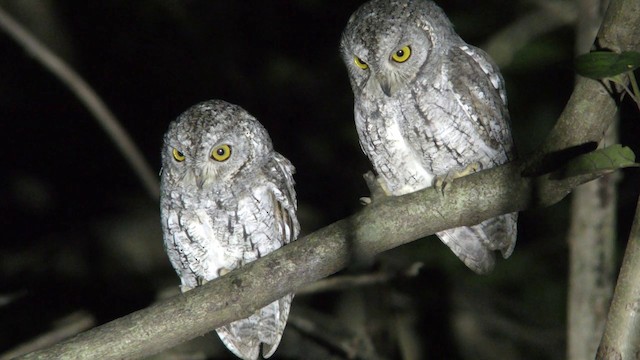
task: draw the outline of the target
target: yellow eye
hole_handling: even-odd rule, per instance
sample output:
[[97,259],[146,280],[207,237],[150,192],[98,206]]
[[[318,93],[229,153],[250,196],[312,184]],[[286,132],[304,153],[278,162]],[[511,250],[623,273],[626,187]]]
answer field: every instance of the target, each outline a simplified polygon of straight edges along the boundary
[[185,156],[184,154],[175,148],[172,150],[172,154],[175,160],[179,162],[180,162],[184,161],[186,157]]
[[354,56],[354,61],[356,65],[360,68],[364,70],[368,69],[368,64],[356,56]]
[[396,62],[398,63],[402,63],[408,60],[411,55],[411,48],[408,46],[404,46],[404,47],[398,50],[392,55],[392,59]]
[[226,144],[224,144],[216,147],[212,150],[211,154],[211,158],[217,161],[221,162],[227,160],[230,156],[232,151],[230,146]]

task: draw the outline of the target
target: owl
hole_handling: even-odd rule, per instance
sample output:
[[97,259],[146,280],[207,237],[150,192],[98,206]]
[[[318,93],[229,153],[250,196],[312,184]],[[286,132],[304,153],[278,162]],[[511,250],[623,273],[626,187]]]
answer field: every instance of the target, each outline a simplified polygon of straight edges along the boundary
[[[514,159],[514,147],[511,135],[504,83],[497,67],[485,52],[466,43],[457,35],[445,14],[436,4],[428,0],[373,0],[362,5],[350,18],[342,35],[340,47],[354,95],[354,117],[361,147],[371,162],[377,174],[377,181],[388,195],[398,196],[445,182],[479,169],[484,169],[502,164]],[[479,224],[446,230],[436,234],[471,270],[482,274],[492,270],[495,262],[494,251],[499,250],[504,258],[509,257],[515,247],[517,212],[486,220]]]
[[[253,117],[240,107],[220,100],[210,100],[193,106],[171,123],[165,135],[162,151],[161,196],[161,217],[165,249],[171,263],[181,280],[181,290],[184,292],[262,257],[296,239],[300,228],[296,215],[296,196],[293,177],[294,167],[286,158],[274,151],[271,141],[264,127]],[[256,311],[249,317],[216,329],[221,340],[231,352],[243,359],[257,359],[262,346],[262,355],[266,358],[274,353],[280,341],[287,319],[294,294],[290,294]]]

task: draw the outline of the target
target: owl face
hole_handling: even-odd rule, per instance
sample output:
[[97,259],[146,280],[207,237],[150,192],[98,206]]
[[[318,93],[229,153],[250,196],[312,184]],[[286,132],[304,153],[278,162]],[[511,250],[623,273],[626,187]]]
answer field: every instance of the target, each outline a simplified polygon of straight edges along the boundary
[[423,68],[431,64],[436,65],[443,51],[439,45],[438,38],[443,35],[442,26],[447,35],[452,29],[442,10],[430,1],[413,1],[375,0],[362,5],[351,17],[343,33],[341,41],[341,52],[348,71],[353,91],[357,98],[364,93],[374,96],[383,93],[387,96],[392,96],[399,90],[414,81],[419,74],[424,73]]
[[257,120],[240,107],[218,100],[213,100],[198,104],[189,109],[172,122],[165,136],[162,156],[163,168],[163,176],[169,184],[194,191],[203,190],[208,191],[217,187],[228,187],[233,179],[236,184],[239,179],[251,177],[251,172],[260,170],[261,161],[266,161],[273,148],[266,131]]

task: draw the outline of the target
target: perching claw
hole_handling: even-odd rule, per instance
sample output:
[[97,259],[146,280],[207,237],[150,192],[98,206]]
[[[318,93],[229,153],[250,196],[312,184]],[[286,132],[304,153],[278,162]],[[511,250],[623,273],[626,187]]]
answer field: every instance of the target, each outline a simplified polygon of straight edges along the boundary
[[433,186],[437,189],[444,195],[447,186],[454,180],[458,178],[466,176],[482,170],[482,165],[478,162],[473,162],[464,168],[460,170],[455,170],[447,172],[445,176],[436,176]]
[[361,204],[365,206],[370,204],[375,201],[391,195],[385,188],[385,187],[378,176],[377,178],[371,170],[366,173],[362,175],[364,179],[370,192],[370,197],[361,197],[360,200]]

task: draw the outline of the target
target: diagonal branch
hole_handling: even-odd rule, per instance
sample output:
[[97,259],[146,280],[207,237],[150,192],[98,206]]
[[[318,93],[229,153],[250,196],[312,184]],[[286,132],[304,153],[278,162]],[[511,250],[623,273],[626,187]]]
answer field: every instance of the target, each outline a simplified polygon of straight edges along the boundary
[[[549,162],[556,168],[570,158],[565,151],[591,143],[598,143],[612,120],[617,104],[600,82],[581,78],[559,120],[541,149],[523,163],[512,163],[455,180],[444,195],[431,188],[403,196],[388,198],[373,203],[352,216],[325,227],[267,256],[191,291],[164,301],[93,329],[52,347],[26,355],[24,359],[47,358],[132,358],[150,355],[210,331],[230,321],[249,316],[253,311],[307,284],[330,275],[356,261],[370,258],[379,253],[445,229],[463,225],[470,225],[501,214],[555,204],[576,186],[597,176],[589,175],[561,180],[548,174]],[[640,34],[640,3],[636,0],[613,0],[599,34],[601,43],[612,49],[639,50]],[[528,173],[537,176],[521,176],[525,167]]]
[[[33,353],[26,358],[36,358],[45,354],[49,357],[68,356],[72,358],[118,358],[148,355],[207,332],[232,320],[250,315],[255,308],[261,307],[303,285],[330,275],[345,267],[355,258],[368,258],[381,252],[443,229],[480,221],[482,218],[526,208],[534,203],[547,204],[561,199],[573,184],[547,180],[522,178],[518,176],[519,170],[516,165],[508,165],[454,181],[445,196],[433,189],[377,202],[348,218],[334,223],[242,268],[182,295],[174,297],[89,331],[40,353]],[[560,190],[555,192],[555,199],[549,198],[546,189],[556,182]],[[545,194],[545,198],[531,197],[534,193]],[[543,191],[534,191],[538,186]],[[511,198],[515,201],[504,201]]]
[[307,236],[244,267],[179,296],[171,298],[81,334],[76,337],[47,349],[27,355],[27,359],[43,357],[97,358],[106,359],[139,357],[157,352],[203,334],[231,321],[249,316],[253,311],[304,285],[333,274],[354,261],[369,258],[379,253],[447,228],[478,223],[484,219],[501,214],[538,206],[548,206],[562,199],[574,187],[594,176],[557,180],[548,175],[532,178],[521,177],[521,167],[514,163],[455,180],[444,195],[433,188],[399,197],[391,197],[372,204],[350,217],[339,221]]

